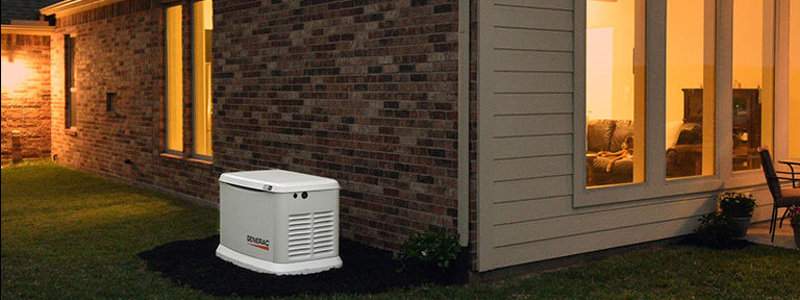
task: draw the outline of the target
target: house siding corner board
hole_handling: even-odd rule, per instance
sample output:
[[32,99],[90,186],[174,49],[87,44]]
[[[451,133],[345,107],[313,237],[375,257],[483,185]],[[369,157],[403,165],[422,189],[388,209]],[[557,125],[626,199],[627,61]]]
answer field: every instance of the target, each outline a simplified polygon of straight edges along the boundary
[[[700,193],[579,208],[573,206],[573,178],[574,170],[573,155],[583,155],[574,152],[573,135],[577,131],[573,127],[573,32],[574,1],[548,1],[486,0],[479,3],[478,102],[478,142],[480,171],[478,175],[478,271],[485,271],[522,264],[674,237],[691,233],[696,227],[699,217],[716,209],[715,192]],[[755,221],[769,218],[771,199],[767,190],[762,185],[738,190],[753,193],[760,202],[754,217]]]
[[478,230],[478,190],[477,185],[478,175],[478,151],[477,147],[478,143],[478,92],[477,88],[478,68],[478,19],[477,15],[479,0],[470,0],[470,34],[469,38],[470,42],[469,49],[470,53],[469,88],[470,97],[469,118],[470,122],[469,127],[469,205],[469,248],[472,265],[472,270],[477,270],[478,240],[477,232]]
[[50,82],[50,41],[49,36],[12,34],[2,33],[2,63],[6,72],[6,64],[10,64],[9,70],[12,74],[3,74],[2,103],[2,152],[2,164],[5,165],[15,160],[24,159],[50,157],[50,99],[51,95]]
[[[53,44],[54,66],[63,66],[63,35],[75,35],[78,96],[78,123],[74,129],[64,129],[64,90],[58,83],[54,92],[53,147],[60,163],[167,189],[214,202],[218,200],[217,176],[228,171],[280,168],[334,178],[341,183],[341,236],[386,249],[397,249],[409,234],[435,227],[456,231],[457,201],[457,170],[458,2],[450,0],[412,1],[214,1],[213,64],[213,162],[204,164],[189,160],[191,149],[191,6],[184,2],[184,153],[164,155],[164,7],[157,2],[128,0],[113,8],[102,7],[59,19]],[[106,92],[117,93],[116,112],[105,112]],[[53,72],[53,82],[63,82],[63,68]]]

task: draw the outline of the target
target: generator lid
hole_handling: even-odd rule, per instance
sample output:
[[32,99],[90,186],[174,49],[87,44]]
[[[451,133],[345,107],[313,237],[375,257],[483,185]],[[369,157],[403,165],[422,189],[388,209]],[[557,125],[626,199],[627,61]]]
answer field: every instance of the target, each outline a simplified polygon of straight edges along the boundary
[[337,181],[333,179],[284,170],[275,169],[271,170],[249,171],[223,173],[220,177],[220,182],[236,186],[252,189],[275,193],[289,193],[339,189],[340,187]]

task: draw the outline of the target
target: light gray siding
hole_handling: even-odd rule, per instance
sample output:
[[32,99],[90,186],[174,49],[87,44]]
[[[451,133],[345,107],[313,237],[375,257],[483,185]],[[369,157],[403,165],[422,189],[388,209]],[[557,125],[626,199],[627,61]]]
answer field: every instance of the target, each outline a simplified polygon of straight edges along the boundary
[[[574,151],[573,78],[574,64],[573,1],[555,0],[481,0],[479,4],[479,60],[478,64],[479,118],[478,231],[478,266],[481,271],[689,234],[696,227],[699,216],[715,209],[716,203],[713,199],[716,191],[577,208],[573,204],[573,175],[575,170],[574,155],[583,155]],[[764,187],[756,185],[741,190],[754,193],[760,199],[771,199]],[[755,219],[766,219],[770,208],[769,203],[757,208]]]

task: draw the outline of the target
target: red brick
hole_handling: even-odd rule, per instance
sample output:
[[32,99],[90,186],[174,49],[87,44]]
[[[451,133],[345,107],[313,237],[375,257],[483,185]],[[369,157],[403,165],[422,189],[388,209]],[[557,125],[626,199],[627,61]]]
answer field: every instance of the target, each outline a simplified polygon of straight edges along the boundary
[[[280,168],[335,178],[342,184],[342,236],[383,248],[396,249],[411,233],[436,227],[455,231],[457,202],[457,53],[457,0],[407,1],[381,0],[371,1],[259,1],[237,0],[215,1],[213,164],[201,164],[188,159],[192,145],[191,122],[191,73],[190,2],[184,2],[185,90],[184,158],[163,158],[164,70],[164,11],[157,1],[129,0],[57,20],[52,53],[54,66],[63,66],[63,34],[76,34],[76,64],[78,68],[78,124],[76,130],[63,129],[63,86],[53,85],[52,148],[60,163],[169,190],[214,202],[218,200],[217,178],[221,172],[271,168]],[[109,114],[104,110],[106,92],[118,93],[116,114]],[[63,69],[53,71],[52,82],[63,82]]]
[[50,41],[48,36],[40,36],[9,34],[2,34],[2,64],[6,70],[6,64],[11,63],[23,69],[25,74],[3,74],[4,83],[11,77],[26,75],[21,81],[11,86],[2,86],[2,122],[2,164],[4,165],[16,158],[23,159],[49,157],[51,145],[50,128],[51,111],[50,106],[51,89],[50,80]]

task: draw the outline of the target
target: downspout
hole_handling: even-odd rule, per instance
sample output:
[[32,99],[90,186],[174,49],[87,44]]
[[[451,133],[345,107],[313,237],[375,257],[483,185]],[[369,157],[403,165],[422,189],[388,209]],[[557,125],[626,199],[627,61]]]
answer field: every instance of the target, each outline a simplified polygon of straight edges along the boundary
[[457,230],[459,237],[459,244],[462,246],[468,246],[469,240],[469,220],[470,216],[469,205],[469,179],[470,169],[469,156],[470,136],[469,132],[470,122],[470,93],[469,89],[470,73],[470,0],[460,0],[458,7],[458,88],[457,94],[458,120],[458,140],[457,144],[458,150],[458,166],[457,205],[458,212],[457,217]]

